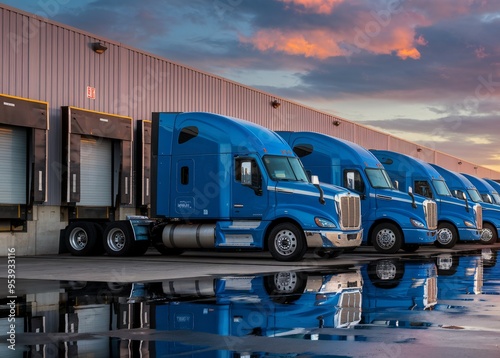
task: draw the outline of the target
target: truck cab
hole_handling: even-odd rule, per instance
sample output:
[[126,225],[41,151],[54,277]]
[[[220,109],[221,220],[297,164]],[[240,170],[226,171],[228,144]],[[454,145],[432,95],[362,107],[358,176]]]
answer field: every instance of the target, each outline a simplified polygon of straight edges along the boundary
[[470,205],[467,203],[479,203],[482,207],[482,213],[483,229],[480,241],[481,243],[486,245],[495,243],[498,238],[498,233],[500,229],[500,207],[494,204],[488,203],[483,201],[479,192],[475,186],[464,175],[444,168],[435,164],[431,164],[445,179],[452,193],[455,197],[465,201],[466,205]]
[[285,141],[275,133],[256,124],[239,119],[205,112],[185,113],[154,113],[152,124],[152,193],[151,208],[152,216],[162,221],[153,229],[153,243],[164,254],[175,253],[185,249],[269,250],[274,258],[281,261],[291,261],[300,260],[308,248],[315,248],[324,256],[335,256],[345,248],[354,248],[360,245],[362,238],[360,198],[356,193],[341,187],[316,183],[316,178],[309,179],[299,159]]
[[[494,190],[494,194],[493,198],[495,202],[495,203],[500,205],[500,183],[494,180],[487,178],[483,178],[483,180],[489,184],[493,189]],[[498,198],[497,196],[498,194]]]
[[481,196],[482,200],[486,203],[500,205],[500,196],[498,192],[487,180],[465,173],[460,173],[464,176],[475,186]]
[[321,182],[338,185],[353,191],[361,196],[362,223],[364,230],[363,245],[373,245],[377,251],[390,254],[395,253],[401,248],[407,251],[415,251],[419,246],[433,244],[436,238],[437,220],[437,206],[433,200],[420,196],[415,196],[412,192],[404,193],[396,189],[391,182],[389,176],[380,162],[372,153],[355,143],[323,134],[311,132],[281,132],[276,132],[287,141],[302,162],[306,170],[319,177]]
[[415,194],[421,195],[427,197],[436,201],[438,208],[438,231],[435,243],[436,246],[444,248],[451,248],[459,241],[476,241],[480,240],[482,232],[482,208],[480,204],[475,204],[467,206],[465,202],[454,197],[449,189],[445,180],[430,164],[419,159],[403,154],[391,151],[383,150],[370,150],[383,165],[392,180],[398,182],[400,188],[413,187]]

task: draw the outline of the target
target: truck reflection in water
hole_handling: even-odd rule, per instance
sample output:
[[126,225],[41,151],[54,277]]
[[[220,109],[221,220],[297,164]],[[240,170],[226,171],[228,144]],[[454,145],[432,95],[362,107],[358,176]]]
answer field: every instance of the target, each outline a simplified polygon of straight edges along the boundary
[[[44,307],[40,306],[43,294],[38,295],[26,294],[24,306],[28,308],[24,319],[26,323],[25,332],[39,332],[37,336],[27,334],[23,342],[22,334],[17,335],[28,350],[28,357],[88,356],[97,357],[127,357],[144,356],[157,357],[184,354],[194,357],[211,357],[262,356],[262,352],[239,351],[246,344],[237,337],[283,337],[311,340],[319,339],[317,330],[328,328],[350,328],[361,320],[362,290],[362,278],[359,269],[346,268],[322,272],[284,272],[261,276],[213,277],[128,284],[99,283],[95,282],[62,282],[61,287],[48,295],[52,303]],[[329,340],[346,339],[331,334]]]
[[16,281],[17,300],[14,311],[10,309],[5,279],[0,279],[0,295],[3,299],[0,314],[0,332],[9,332],[9,315],[14,312],[16,328],[16,352],[5,348],[6,336],[0,333],[2,357],[157,357],[172,356],[207,357],[236,357],[349,356],[356,352],[365,357],[374,349],[388,348],[387,343],[415,345],[416,340],[438,348],[442,345],[456,346],[456,336],[449,330],[462,330],[460,341],[467,346],[469,333],[480,332],[473,342],[481,338],[487,345],[498,330],[500,282],[496,250],[483,249],[456,255],[442,253],[410,258],[389,258],[349,267],[331,267],[315,272],[292,271],[266,275],[209,277],[128,284],[88,282]]
[[365,265],[362,270],[364,283],[363,292],[363,318],[361,323],[372,325],[383,325],[393,327],[409,327],[426,325],[426,323],[421,321],[420,311],[431,310],[437,304],[438,278],[435,264],[432,260],[424,261],[420,260],[416,261],[409,260],[405,261],[396,258],[378,260]]

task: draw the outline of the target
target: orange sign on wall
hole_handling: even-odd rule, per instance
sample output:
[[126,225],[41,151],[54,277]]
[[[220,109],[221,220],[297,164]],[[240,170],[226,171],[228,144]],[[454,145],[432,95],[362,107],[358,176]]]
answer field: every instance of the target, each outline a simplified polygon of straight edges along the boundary
[[95,99],[95,88],[90,86],[87,86],[87,98],[91,99]]

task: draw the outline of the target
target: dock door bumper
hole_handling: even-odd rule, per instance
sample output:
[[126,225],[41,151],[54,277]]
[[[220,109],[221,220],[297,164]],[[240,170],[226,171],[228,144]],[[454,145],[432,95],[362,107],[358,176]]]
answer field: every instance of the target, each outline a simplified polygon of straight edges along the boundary
[[363,230],[348,233],[340,231],[304,231],[305,236],[307,244],[309,248],[314,247],[344,248],[357,247],[361,245],[363,234]]

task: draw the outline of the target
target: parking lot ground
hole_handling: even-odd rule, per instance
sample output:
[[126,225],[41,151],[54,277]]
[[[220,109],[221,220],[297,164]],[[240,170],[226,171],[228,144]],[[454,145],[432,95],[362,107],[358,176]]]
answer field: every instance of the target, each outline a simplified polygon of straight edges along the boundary
[[[456,245],[453,249],[439,249],[433,246],[421,247],[417,252],[411,253],[401,251],[394,255],[384,255],[377,252],[371,247],[360,247],[351,252],[345,253],[336,258],[326,259],[318,257],[312,253],[307,253],[304,259],[298,262],[281,262],[274,260],[268,252],[230,252],[188,251],[178,256],[162,256],[153,249],[149,250],[144,256],[119,258],[106,256],[76,257],[69,254],[16,257],[16,280],[57,280],[80,281],[119,282],[142,282],[215,275],[225,275],[232,274],[237,275],[265,273],[295,270],[317,269],[322,267],[349,266],[360,265],[377,259],[395,257],[419,257],[424,258],[446,253],[450,254],[467,251],[496,250],[500,249],[500,242],[493,245],[485,245],[470,243]],[[7,257],[0,258],[0,278],[7,278]]]

